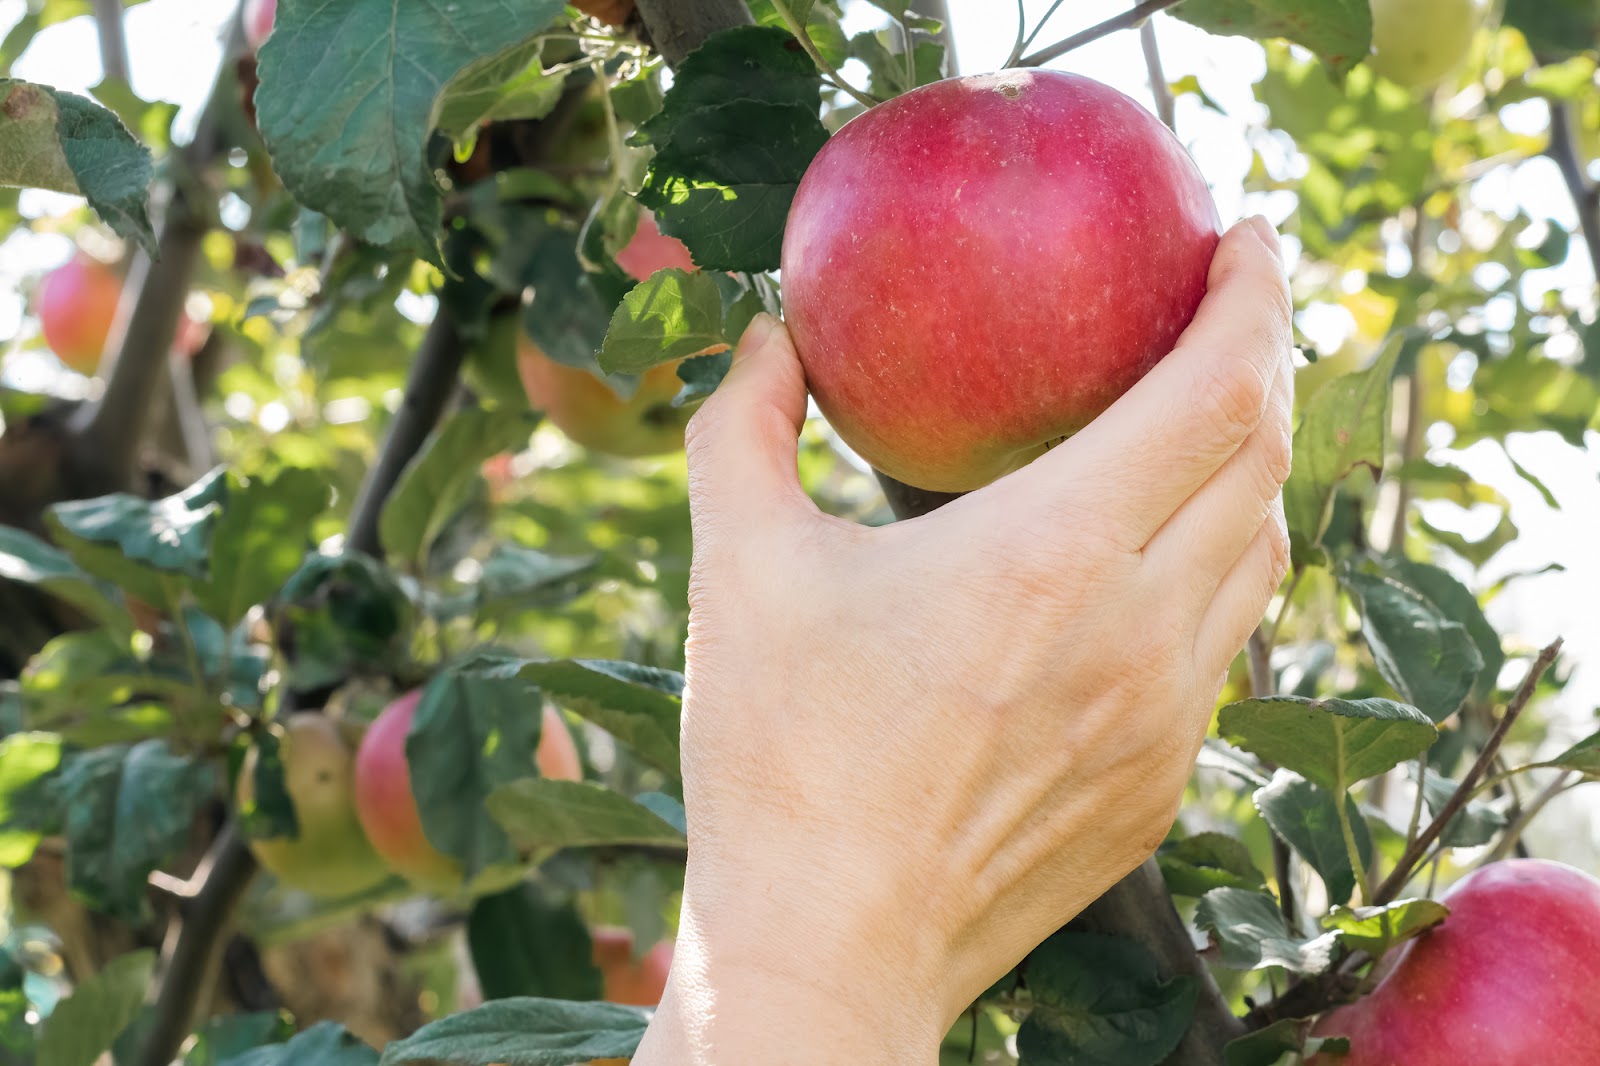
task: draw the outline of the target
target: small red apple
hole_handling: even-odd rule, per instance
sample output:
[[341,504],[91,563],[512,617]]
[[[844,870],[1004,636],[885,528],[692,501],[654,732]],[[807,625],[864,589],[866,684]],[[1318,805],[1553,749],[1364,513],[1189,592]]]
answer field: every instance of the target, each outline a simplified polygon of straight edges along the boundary
[[634,0],[574,0],[574,5],[582,12],[610,25],[621,26],[627,22],[634,9]]
[[662,235],[654,216],[650,211],[642,211],[636,229],[628,244],[615,257],[618,265],[637,281],[644,281],[659,270],[677,268],[690,272],[697,270],[687,246],[675,237]]
[[275,19],[277,0],[246,0],[244,15],[246,40],[252,52],[259,50],[271,33]]
[[1401,947],[1387,973],[1368,996],[1326,1015],[1313,1030],[1317,1036],[1348,1036],[1352,1049],[1347,1057],[1316,1056],[1312,1066],[1423,1066],[1592,1064],[1600,1059],[1600,880],[1571,867],[1545,860],[1508,860],[1489,865],[1460,880],[1440,900],[1451,910],[1444,922]]
[[84,374],[94,374],[101,360],[117,312],[123,281],[111,267],[84,254],[79,254],[41,279],[35,293],[36,310],[46,343],[64,364]]
[[813,396],[840,436],[877,469],[911,486],[943,492],[970,491],[1022,466],[1090,422],[1169,352],[1203,297],[1221,226],[1206,182],[1175,136],[1147,110],[1120,92],[1087,78],[1055,71],[1012,70],[936,82],[874,107],[844,125],[811,162],[791,207],[782,252],[785,313]]
[[601,971],[603,980],[603,997],[607,1002],[638,1006],[657,1007],[665,990],[675,947],[671,941],[663,940],[637,959],[633,957],[634,940],[631,931],[621,927],[599,926],[591,931],[594,963]]
[[[426,837],[413,789],[404,745],[424,690],[416,689],[390,703],[368,729],[355,756],[354,779],[355,808],[370,843],[391,869],[425,890],[449,894],[462,886],[464,874],[457,860],[439,851]],[[559,714],[547,704],[542,711],[541,735],[534,762],[544,776],[572,780],[581,779],[581,766],[574,742]]]

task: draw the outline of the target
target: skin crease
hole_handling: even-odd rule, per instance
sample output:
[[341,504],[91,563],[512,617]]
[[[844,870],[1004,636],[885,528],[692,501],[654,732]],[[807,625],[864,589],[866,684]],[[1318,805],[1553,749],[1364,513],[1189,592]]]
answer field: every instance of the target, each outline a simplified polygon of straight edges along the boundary
[[35,293],[36,308],[46,343],[66,365],[84,374],[93,374],[99,366],[116,315],[122,286],[121,278],[107,265],[80,254],[42,279]]
[[1309,1061],[1315,1066],[1460,1066],[1465,1063],[1579,1066],[1600,1062],[1595,1035],[1600,1032],[1600,986],[1595,965],[1600,958],[1600,880],[1570,867],[1542,860],[1508,860],[1489,865],[1465,877],[1440,899],[1452,912],[1445,922],[1397,949],[1394,965],[1370,995],[1323,1018],[1314,1031],[1319,1036],[1348,1036],[1353,1043],[1348,1057],[1319,1056]]
[[639,1066],[853,1062],[933,1064],[940,1039],[968,1005],[1024,955],[1152,853],[1172,824],[1226,671],[1268,606],[1288,563],[1280,490],[1290,468],[1291,309],[1275,233],[1260,219],[1234,227],[1218,246],[1202,308],[1173,351],[1087,428],[1031,464],[922,518],[871,529],[822,514],[799,487],[795,449],[806,406],[805,379],[785,329],[763,315],[747,331],[728,377],[693,419],[688,444],[694,549],[682,752],[690,849],[670,984],[634,1061]]
[[909,485],[944,492],[971,491],[1024,464],[1092,420],[1170,350],[1198,307],[1221,227],[1205,180],[1170,130],[1139,104],[1098,81],[1056,71],[1009,71],[941,81],[896,98],[850,121],[823,147],[800,184],[786,230],[782,255],[785,314],[813,396],[840,437],[877,469]]
[[[368,839],[390,868],[421,887],[448,892],[460,887],[463,873],[456,860],[443,854],[427,839],[413,792],[404,745],[424,690],[417,689],[392,702],[370,726],[355,756],[354,785],[356,811]],[[542,776],[566,780],[581,780],[581,765],[574,741],[559,714],[547,704],[543,709],[540,741],[536,750],[536,763]]]

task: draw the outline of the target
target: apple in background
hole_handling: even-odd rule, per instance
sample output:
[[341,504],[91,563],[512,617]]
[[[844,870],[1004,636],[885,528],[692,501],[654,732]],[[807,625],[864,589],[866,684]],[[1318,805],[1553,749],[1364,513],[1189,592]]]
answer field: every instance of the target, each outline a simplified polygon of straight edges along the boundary
[[[302,712],[291,715],[285,723],[280,747],[285,786],[294,808],[298,826],[298,837],[249,840],[249,847],[260,863],[283,883],[320,898],[346,897],[374,887],[387,879],[390,873],[363,833],[354,805],[353,746],[346,738],[339,722],[321,713]],[[236,797],[241,808],[253,804],[259,750],[252,746],[244,759],[236,783]]]
[[679,451],[684,447],[684,432],[693,410],[673,407],[670,403],[684,385],[677,375],[678,361],[654,367],[642,374],[633,396],[624,400],[606,382],[586,370],[561,364],[549,358],[525,335],[518,339],[517,367],[530,405],[577,443],[598,453],[627,458],[637,458]]
[[277,0],[246,0],[244,14],[246,39],[251,52],[259,50],[271,33],[275,18]]
[[117,311],[123,280],[110,266],[81,253],[42,278],[35,292],[35,308],[46,343],[64,364],[86,375],[93,375],[101,361]]
[[[438,850],[426,837],[412,787],[405,743],[424,690],[417,689],[393,701],[371,724],[355,756],[354,777],[355,810],[370,842],[389,867],[422,889],[448,894],[463,886],[463,872],[458,861]],[[568,780],[581,780],[581,763],[573,740],[559,714],[547,704],[542,710],[541,737],[535,753],[535,762],[543,776]]]
[[603,979],[603,999],[608,1002],[628,1005],[653,1007],[658,1005],[665,989],[675,947],[671,941],[663,940],[637,959],[633,957],[634,940],[631,931],[621,927],[601,926],[591,930],[594,964],[600,969]]
[[575,6],[584,13],[612,26],[622,26],[627,22],[634,9],[634,0],[573,0]]
[[1435,84],[1457,68],[1469,54],[1473,39],[1486,14],[1487,4],[1482,0],[1370,0],[1373,23],[1373,52],[1368,61],[1375,72],[1404,87],[1420,87]]
[[1600,880],[1569,866],[1542,860],[1508,860],[1491,864],[1464,877],[1440,899],[1452,912],[1444,922],[1397,949],[1393,964],[1368,997],[1329,1013],[1315,1025],[1315,1036],[1349,1036],[1352,1050],[1347,1057],[1314,1056],[1310,1066],[1463,1066],[1470,1063],[1538,1066],[1600,1062]]
[[635,231],[629,242],[615,257],[617,264],[637,281],[644,281],[657,271],[669,268],[677,268],[692,272],[698,270],[687,247],[679,239],[661,234],[653,213],[642,210]]
[[807,170],[791,208],[782,253],[785,314],[813,396],[841,438],[877,469],[906,484],[941,493],[971,491],[1022,466],[1089,423],[1169,352],[1201,302],[1221,227],[1208,185],[1177,139],[1157,118],[1126,95],[1090,79],[1051,70],[1013,71],[944,80],[900,96],[851,120],[829,140]]

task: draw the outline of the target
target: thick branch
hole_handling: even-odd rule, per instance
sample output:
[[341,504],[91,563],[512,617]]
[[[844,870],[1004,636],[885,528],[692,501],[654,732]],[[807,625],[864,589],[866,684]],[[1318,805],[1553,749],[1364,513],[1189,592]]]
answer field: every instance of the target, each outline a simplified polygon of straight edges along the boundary
[[673,68],[712,35],[723,30],[751,24],[753,20],[746,5],[740,0],[639,0],[636,5],[655,48]]
[[204,884],[182,911],[180,929],[166,963],[153,1019],[140,1060],[140,1066],[170,1066],[195,1024],[203,989],[214,980],[226,940],[224,935],[257,870],[256,862],[242,835],[231,822],[216,838],[207,859],[193,879]]
[[1414,870],[1454,817],[1463,809],[1493,763],[1512,727],[1533,696],[1539,681],[1558,656],[1563,643],[1559,637],[1540,652],[1475,762],[1461,780],[1455,792],[1426,828],[1410,843],[1387,879],[1380,885],[1372,900],[1373,906],[1381,906],[1393,901],[1409,881]]
[[1551,101],[1550,140],[1547,153],[1558,165],[1574,202],[1597,283],[1600,283],[1600,187],[1590,182],[1585,171],[1574,133],[1575,118],[1566,102]]
[[1042,66],[1078,48],[1118,31],[1135,27],[1157,12],[1176,5],[1181,0],[1144,0],[1132,9],[1022,58],[1018,65],[1029,67]]
[[378,457],[358,495],[352,515],[346,547],[375,557],[381,553],[379,526],[382,509],[399,478],[437,424],[456,391],[458,377],[467,351],[448,313],[441,307],[428,331],[413,362],[402,401]]
[[130,79],[128,54],[123,17],[123,0],[94,0],[94,13],[96,21],[103,72],[105,79],[128,83]]

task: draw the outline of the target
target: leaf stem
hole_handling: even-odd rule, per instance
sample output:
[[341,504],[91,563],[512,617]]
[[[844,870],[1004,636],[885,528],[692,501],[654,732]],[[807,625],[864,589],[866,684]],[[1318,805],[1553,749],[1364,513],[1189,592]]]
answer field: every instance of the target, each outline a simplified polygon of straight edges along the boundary
[[1348,811],[1350,803],[1348,794],[1349,786],[1346,775],[1346,742],[1343,728],[1335,728],[1335,775],[1338,786],[1335,797],[1336,812],[1345,846],[1355,880],[1359,901],[1365,904],[1370,894],[1367,871],[1356,842]]
[[[775,9],[807,54],[830,83],[853,98],[867,108],[875,107],[881,101],[849,84],[832,65],[821,54],[804,26],[796,18],[790,10],[786,0],[771,0]],[[908,32],[907,41],[908,53],[910,49]]]
[[1042,66],[1078,48],[1118,31],[1131,28],[1157,12],[1176,5],[1182,0],[1144,0],[1133,8],[1027,56],[1020,60],[1017,65],[1028,67]]
[[1372,899],[1373,905],[1382,906],[1392,901],[1409,881],[1416,867],[1450,822],[1465,806],[1496,757],[1512,727],[1530,701],[1540,680],[1559,655],[1564,640],[1558,638],[1539,653],[1480,754],[1448,801],[1416,839],[1410,842],[1389,876],[1379,887]]

